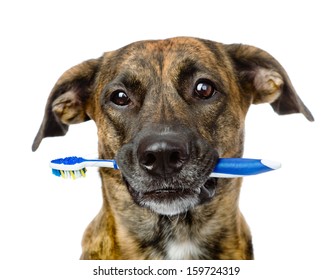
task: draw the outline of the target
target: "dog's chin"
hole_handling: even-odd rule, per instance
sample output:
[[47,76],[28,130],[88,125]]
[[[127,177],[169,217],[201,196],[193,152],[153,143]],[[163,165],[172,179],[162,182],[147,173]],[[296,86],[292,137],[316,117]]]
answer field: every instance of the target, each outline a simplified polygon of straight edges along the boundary
[[184,213],[194,208],[199,205],[209,202],[214,196],[216,192],[217,182],[217,178],[209,178],[204,185],[191,188],[163,188],[145,192],[139,191],[135,189],[135,186],[131,186],[125,178],[124,180],[131,195],[133,199],[139,206],[150,209],[158,214],[163,215],[172,216]]

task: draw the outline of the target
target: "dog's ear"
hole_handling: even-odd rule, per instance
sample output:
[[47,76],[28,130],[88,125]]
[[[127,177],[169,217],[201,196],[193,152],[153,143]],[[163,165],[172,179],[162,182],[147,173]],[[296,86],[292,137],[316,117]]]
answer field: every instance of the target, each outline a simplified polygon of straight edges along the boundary
[[241,85],[245,91],[251,93],[253,104],[270,103],[276,113],[280,115],[296,113],[301,113],[310,121],[314,121],[312,114],[304,104],[297,94],[286,72],[279,62],[266,52],[253,46],[238,44],[234,44],[230,45],[225,45],[226,50],[231,57]]
[[58,80],[52,90],[48,98],[42,123],[33,143],[32,148],[33,151],[37,150],[43,138],[54,136],[62,136],[67,133],[69,124],[79,123],[90,119],[86,112],[86,102],[90,95],[91,89],[95,79],[95,76],[99,66],[99,59],[91,59],[75,66],[66,71]]

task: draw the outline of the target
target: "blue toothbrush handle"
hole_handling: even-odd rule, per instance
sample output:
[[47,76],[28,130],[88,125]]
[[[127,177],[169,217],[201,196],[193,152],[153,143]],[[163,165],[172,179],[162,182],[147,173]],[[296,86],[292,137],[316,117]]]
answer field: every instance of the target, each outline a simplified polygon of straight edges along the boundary
[[240,177],[252,175],[256,175],[262,173],[274,170],[280,168],[281,164],[276,162],[265,160],[256,159],[236,158],[222,158],[218,160],[215,168],[210,176],[213,177]]
[[[254,175],[274,170],[280,168],[280,163],[275,162],[266,160],[242,158],[220,158],[217,163],[213,171],[210,175],[210,177],[228,178],[241,177],[250,175]],[[70,171],[76,172],[74,177],[80,173],[75,171],[81,171],[82,169],[85,174],[84,168],[88,167],[104,167],[108,168],[119,169],[119,168],[114,160],[110,160],[94,159],[90,160],[79,157],[68,157],[54,160],[50,161],[50,166],[54,171],[53,173],[58,176],[62,175],[61,171],[66,172],[71,174]]]

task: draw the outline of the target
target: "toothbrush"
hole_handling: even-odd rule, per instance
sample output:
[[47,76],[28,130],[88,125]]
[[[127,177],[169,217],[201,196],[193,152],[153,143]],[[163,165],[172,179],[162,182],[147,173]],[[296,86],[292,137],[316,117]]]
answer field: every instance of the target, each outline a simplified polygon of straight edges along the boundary
[[[255,175],[278,169],[282,166],[277,162],[266,160],[242,158],[220,158],[210,176],[210,177],[227,178],[243,177],[244,176]],[[59,177],[75,179],[81,177],[85,177],[86,167],[104,167],[116,169],[120,169],[119,168],[115,160],[89,159],[85,159],[81,157],[74,157],[59,158],[51,161],[50,166],[53,174]]]

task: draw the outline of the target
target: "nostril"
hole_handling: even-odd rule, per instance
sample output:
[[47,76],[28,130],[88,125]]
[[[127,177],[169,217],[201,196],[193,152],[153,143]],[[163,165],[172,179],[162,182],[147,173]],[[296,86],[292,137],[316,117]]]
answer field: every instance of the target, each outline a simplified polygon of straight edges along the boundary
[[144,153],[144,155],[141,159],[140,161],[142,165],[143,165],[148,169],[152,169],[154,165],[157,160],[157,159],[154,153],[150,152],[146,152],[148,153]]
[[173,151],[169,156],[169,163],[170,167],[174,167],[178,168],[181,167],[186,160],[186,157],[182,155],[183,154],[179,151]]
[[169,158],[169,162],[174,165],[178,163],[180,160],[180,152],[176,151],[175,151],[171,153]]

